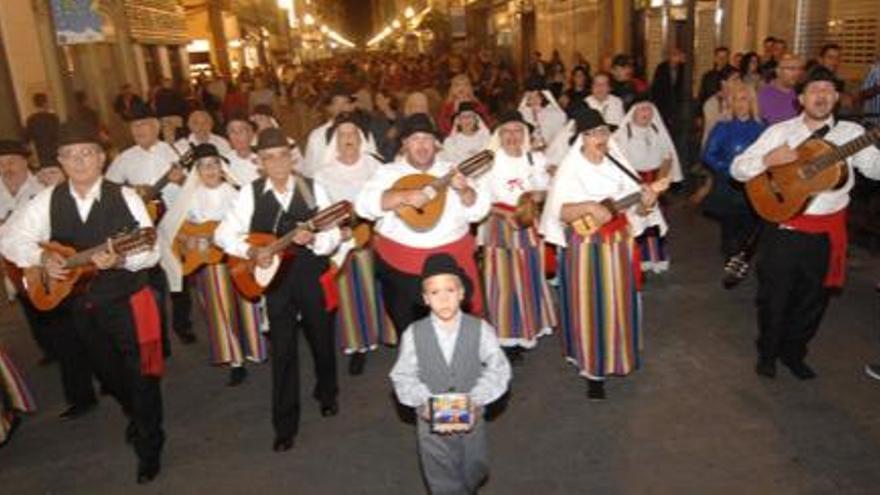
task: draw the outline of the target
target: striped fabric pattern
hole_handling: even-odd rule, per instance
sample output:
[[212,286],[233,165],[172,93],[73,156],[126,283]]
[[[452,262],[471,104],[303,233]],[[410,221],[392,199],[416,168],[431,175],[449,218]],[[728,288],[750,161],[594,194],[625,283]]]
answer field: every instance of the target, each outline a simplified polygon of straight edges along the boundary
[[650,271],[656,273],[661,273],[668,270],[670,261],[666,247],[666,238],[660,235],[659,227],[654,226],[645,230],[645,232],[636,239],[638,244],[641,257],[641,266],[643,271]]
[[498,215],[491,215],[486,221],[481,232],[483,248],[483,276],[488,305],[489,320],[496,330],[501,346],[521,346],[529,349],[536,345],[538,337],[551,333],[558,321],[545,275],[545,247],[537,232],[535,227],[523,228],[514,227]]
[[392,346],[397,344],[397,337],[393,325],[384,308],[380,285],[377,281],[372,249],[361,249],[351,253],[337,276],[337,283],[339,295],[339,305],[336,316],[338,346],[347,354],[375,349],[379,343]]
[[18,413],[34,413],[37,408],[33,397],[22,376],[7,353],[0,346],[0,443],[5,441],[14,415]]
[[607,376],[625,376],[640,367],[640,353],[643,348],[640,293],[637,288],[633,264],[638,255],[634,240],[624,228],[606,236],[598,233],[585,239],[569,229],[567,236],[568,247],[563,251],[560,276],[560,298],[564,351],[567,359],[578,367],[582,376],[594,379],[601,379]]
[[254,362],[264,362],[268,356],[266,339],[260,331],[261,321],[261,313],[259,305],[242,298],[233,287],[226,265],[221,263],[204,267],[196,273],[195,280],[200,302],[205,312],[208,328],[211,352],[211,362],[216,365],[241,365],[245,359]]

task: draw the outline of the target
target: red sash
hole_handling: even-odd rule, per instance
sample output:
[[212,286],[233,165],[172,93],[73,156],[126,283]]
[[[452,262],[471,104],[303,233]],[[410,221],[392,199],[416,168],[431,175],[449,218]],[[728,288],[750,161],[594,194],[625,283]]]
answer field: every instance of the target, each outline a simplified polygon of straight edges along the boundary
[[814,234],[827,234],[830,244],[830,249],[827,274],[823,284],[827,287],[839,288],[844,286],[846,271],[846,257],[848,241],[846,225],[847,209],[845,208],[837,212],[824,215],[799,215],[781,224],[802,232]]
[[660,168],[652,170],[646,171],[638,171],[638,173],[644,183],[649,184],[657,180],[659,174]]
[[417,248],[401,244],[376,233],[373,238],[373,248],[383,261],[399,271],[413,275],[420,275],[426,258],[437,253],[446,253],[452,255],[471,280],[474,289],[471,301],[471,314],[483,314],[483,304],[480,278],[474,256],[476,249],[476,243],[473,235],[467,234],[458,240],[448,244],[430,248]]
[[129,300],[132,311],[137,338],[140,351],[141,371],[142,376],[161,377],[164,372],[164,359],[162,347],[160,313],[154,295],[149,287],[145,287],[132,295]]

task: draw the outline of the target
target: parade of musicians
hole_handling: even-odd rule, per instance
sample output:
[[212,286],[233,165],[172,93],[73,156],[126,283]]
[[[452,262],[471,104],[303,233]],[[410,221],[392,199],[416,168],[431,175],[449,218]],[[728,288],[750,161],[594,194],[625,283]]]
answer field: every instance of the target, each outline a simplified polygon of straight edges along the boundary
[[[875,493],[880,482],[880,262],[880,8],[870,0],[511,1],[211,0],[11,0],[0,17],[0,220],[0,493],[431,493]],[[174,25],[185,44],[150,45]],[[250,28],[266,14],[270,27]]]

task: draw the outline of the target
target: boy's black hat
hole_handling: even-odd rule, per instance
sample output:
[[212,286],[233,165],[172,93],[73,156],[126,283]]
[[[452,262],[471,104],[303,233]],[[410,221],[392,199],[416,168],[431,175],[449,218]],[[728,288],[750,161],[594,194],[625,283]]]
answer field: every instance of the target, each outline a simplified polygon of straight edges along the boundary
[[470,298],[473,288],[472,282],[466,272],[461,268],[453,257],[446,253],[437,253],[428,257],[425,261],[421,274],[420,283],[422,283],[429,278],[437,275],[446,274],[456,275],[461,281],[465,290],[465,301]]

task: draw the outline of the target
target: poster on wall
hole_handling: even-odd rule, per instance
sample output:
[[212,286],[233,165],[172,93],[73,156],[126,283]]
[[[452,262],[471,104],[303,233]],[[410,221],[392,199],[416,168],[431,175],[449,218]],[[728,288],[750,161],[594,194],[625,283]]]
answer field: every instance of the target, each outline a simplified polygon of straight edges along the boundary
[[57,44],[64,45],[100,42],[106,40],[102,30],[103,20],[97,9],[98,2],[94,0],[51,0],[52,11],[55,27]]

